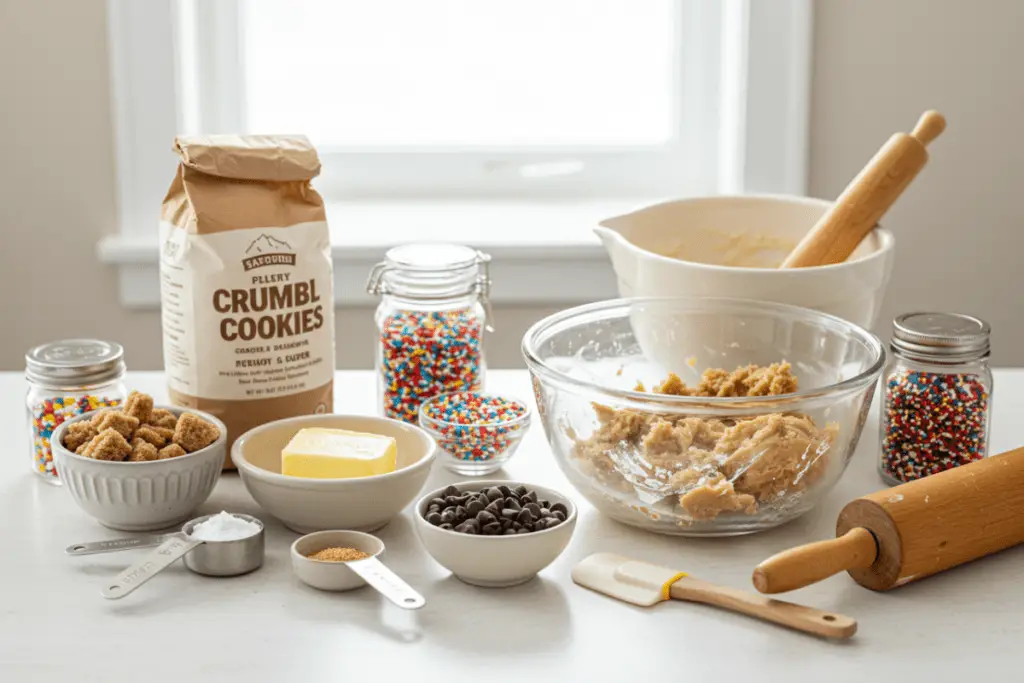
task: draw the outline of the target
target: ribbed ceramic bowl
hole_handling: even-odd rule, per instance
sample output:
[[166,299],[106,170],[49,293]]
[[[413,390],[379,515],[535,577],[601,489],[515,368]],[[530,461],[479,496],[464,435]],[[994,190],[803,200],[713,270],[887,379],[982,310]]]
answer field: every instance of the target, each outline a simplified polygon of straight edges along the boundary
[[124,531],[147,531],[180,525],[191,517],[193,511],[209,497],[220,475],[226,456],[226,428],[220,420],[202,411],[171,406],[156,406],[170,411],[178,416],[187,412],[195,414],[217,426],[220,431],[218,440],[204,449],[175,458],[148,462],[118,462],[97,460],[74,454],[63,447],[63,436],[70,424],[91,418],[92,412],[64,421],[55,431],[52,440],[52,450],[58,474],[78,506],[104,526]]
[[[430,436],[418,426],[382,417],[329,414],[301,416],[274,421],[248,431],[233,443],[231,455],[245,486],[257,503],[293,531],[304,534],[322,530],[343,529],[361,531],[372,531],[383,527],[417,497],[429,474],[437,450]],[[351,479],[313,479],[281,475],[281,452],[297,431],[310,427],[343,429],[395,437],[397,444],[397,470],[391,473]]]

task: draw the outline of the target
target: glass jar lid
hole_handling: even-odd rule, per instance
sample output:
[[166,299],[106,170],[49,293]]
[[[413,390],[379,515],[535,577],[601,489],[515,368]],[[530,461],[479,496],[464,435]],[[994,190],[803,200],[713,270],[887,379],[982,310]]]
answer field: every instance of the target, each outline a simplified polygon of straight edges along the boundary
[[989,355],[991,327],[987,323],[973,316],[951,313],[915,312],[901,315],[894,320],[891,346],[896,353],[906,357],[947,362],[966,361],[984,358]]
[[367,283],[367,291],[374,295],[393,294],[415,299],[434,300],[476,293],[486,303],[489,296],[491,282],[489,272],[490,256],[467,246],[443,243],[415,243],[394,247],[386,253],[385,260],[374,267]]
[[123,348],[119,344],[99,340],[83,339],[72,339],[47,343],[31,349],[26,355],[26,376],[29,381],[36,384],[63,388],[84,385],[102,384],[117,379],[124,374]]

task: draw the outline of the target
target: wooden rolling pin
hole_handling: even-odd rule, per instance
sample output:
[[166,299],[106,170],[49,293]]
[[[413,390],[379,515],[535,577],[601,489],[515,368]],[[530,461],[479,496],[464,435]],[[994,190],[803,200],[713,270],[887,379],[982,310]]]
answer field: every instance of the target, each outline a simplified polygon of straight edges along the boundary
[[762,562],[754,571],[753,584],[759,591],[772,594],[801,588],[845,570],[861,585],[882,592],[1024,542],[1024,447],[853,500],[839,514],[835,540],[819,542],[784,551]]
[[930,158],[925,147],[945,130],[945,119],[937,111],[924,112],[912,134],[898,133],[892,136],[846,188],[834,204],[781,264],[780,268],[795,268],[840,263],[846,260],[894,203]]

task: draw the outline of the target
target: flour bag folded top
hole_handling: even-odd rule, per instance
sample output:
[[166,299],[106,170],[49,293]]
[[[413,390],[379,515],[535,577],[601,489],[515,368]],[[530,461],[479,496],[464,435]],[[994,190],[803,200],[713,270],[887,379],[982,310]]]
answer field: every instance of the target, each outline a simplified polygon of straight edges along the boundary
[[252,427],[277,419],[303,414],[330,412],[333,402],[334,338],[332,259],[323,201],[309,183],[321,171],[317,152],[303,136],[211,136],[175,138],[175,149],[181,163],[161,208],[161,282],[164,364],[172,403],[206,411],[225,421],[230,442]]

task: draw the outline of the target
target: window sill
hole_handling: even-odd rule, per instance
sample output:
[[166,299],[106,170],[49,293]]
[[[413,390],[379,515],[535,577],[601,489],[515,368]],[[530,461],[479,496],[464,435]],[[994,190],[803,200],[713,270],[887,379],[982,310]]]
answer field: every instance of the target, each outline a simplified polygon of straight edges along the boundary
[[[469,244],[492,255],[492,301],[499,304],[581,303],[617,296],[615,277],[602,247],[590,229],[601,220],[650,202],[625,200],[601,202],[361,202],[328,204],[327,216],[332,238],[336,305],[340,307],[371,306],[376,300],[365,292],[365,281],[373,265],[380,261],[389,246],[416,241],[445,241]],[[118,267],[120,300],[127,308],[144,309],[160,307],[158,244],[155,226],[151,235],[112,235],[101,240],[96,251],[101,262]]]

